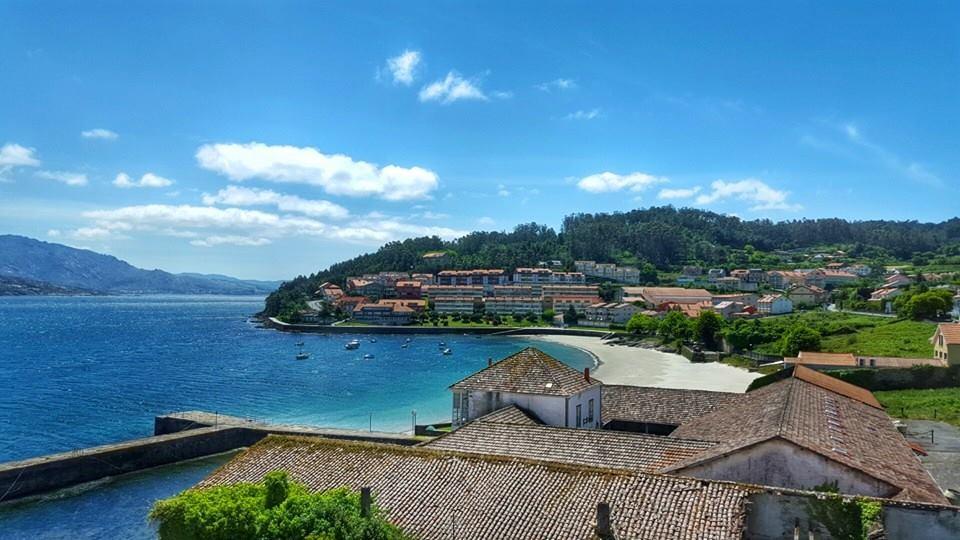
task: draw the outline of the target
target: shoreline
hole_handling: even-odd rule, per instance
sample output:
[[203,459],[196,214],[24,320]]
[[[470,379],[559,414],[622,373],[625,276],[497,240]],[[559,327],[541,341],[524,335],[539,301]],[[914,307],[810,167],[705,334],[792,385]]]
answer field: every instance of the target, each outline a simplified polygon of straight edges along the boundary
[[537,335],[526,338],[547,341],[579,349],[594,357],[596,365],[593,375],[606,384],[611,384],[744,393],[750,382],[762,375],[719,363],[692,363],[681,355],[640,347],[632,347],[605,343],[597,337],[578,335]]

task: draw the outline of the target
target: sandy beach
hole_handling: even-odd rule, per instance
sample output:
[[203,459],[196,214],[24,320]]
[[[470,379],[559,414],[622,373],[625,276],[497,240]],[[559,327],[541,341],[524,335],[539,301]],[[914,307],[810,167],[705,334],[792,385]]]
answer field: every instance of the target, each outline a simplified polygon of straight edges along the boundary
[[744,392],[750,382],[760,376],[742,369],[718,363],[693,363],[680,355],[635,347],[610,345],[595,337],[548,335],[534,338],[579,348],[593,354],[600,362],[593,375],[607,384],[615,384],[737,392]]

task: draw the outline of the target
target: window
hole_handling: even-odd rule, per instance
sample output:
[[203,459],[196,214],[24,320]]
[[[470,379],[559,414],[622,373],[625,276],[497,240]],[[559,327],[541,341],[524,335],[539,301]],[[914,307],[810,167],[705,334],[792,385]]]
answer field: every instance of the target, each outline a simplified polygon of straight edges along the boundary
[[582,404],[577,404],[576,407],[576,427],[578,428],[582,426]]
[[586,421],[588,424],[592,424],[594,420],[594,399],[589,399],[588,404],[588,416]]

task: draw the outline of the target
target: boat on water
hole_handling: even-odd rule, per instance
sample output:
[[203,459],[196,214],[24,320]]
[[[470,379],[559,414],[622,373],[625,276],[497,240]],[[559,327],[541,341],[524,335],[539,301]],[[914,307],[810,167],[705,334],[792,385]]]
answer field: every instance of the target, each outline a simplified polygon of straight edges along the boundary
[[440,348],[446,347],[446,343],[443,341],[442,341],[438,344]]
[[353,350],[359,348],[360,344],[359,340],[355,339],[345,344],[345,349],[349,350]]
[[407,343],[405,343],[401,345],[401,348],[405,349],[408,348],[409,344]]
[[377,341],[377,339],[375,338],[370,338],[369,341],[371,343],[376,343]]
[[306,352],[302,352],[297,353],[295,357],[298,360],[305,360],[309,358],[310,354]]
[[295,345],[299,347],[300,347],[304,346],[304,342],[302,341],[298,341]]
[[366,359],[373,359],[374,357],[374,355],[370,353],[366,353],[368,354],[364,354],[363,358]]
[[445,348],[442,352],[443,355],[450,355],[452,354],[452,350],[449,348]]

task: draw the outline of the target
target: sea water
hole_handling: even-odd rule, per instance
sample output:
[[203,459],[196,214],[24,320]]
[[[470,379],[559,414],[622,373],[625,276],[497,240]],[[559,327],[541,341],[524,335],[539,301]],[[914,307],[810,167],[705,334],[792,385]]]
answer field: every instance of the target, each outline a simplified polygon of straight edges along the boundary
[[[415,411],[417,423],[449,421],[452,399],[447,386],[485,366],[488,359],[500,359],[533,343],[522,338],[414,335],[406,348],[407,336],[351,334],[288,334],[260,327],[249,317],[263,307],[262,297],[172,296],[131,296],[123,297],[0,297],[0,462],[152,435],[153,416],[174,411],[200,410],[275,422],[399,432],[411,430]],[[110,484],[109,492],[96,488],[38,503],[0,506],[0,538],[47,538],[152,537],[144,516],[152,501],[187,488],[214,466],[215,460],[164,472],[165,468]],[[540,341],[535,345],[577,369],[593,365],[593,359],[583,351]],[[97,512],[108,512],[124,534],[101,530]],[[85,522],[68,508],[97,508]],[[343,345],[352,338],[360,341],[360,348],[347,351]],[[296,361],[299,340],[310,358]],[[453,354],[442,354],[441,340]]]

